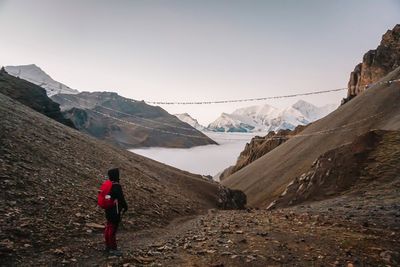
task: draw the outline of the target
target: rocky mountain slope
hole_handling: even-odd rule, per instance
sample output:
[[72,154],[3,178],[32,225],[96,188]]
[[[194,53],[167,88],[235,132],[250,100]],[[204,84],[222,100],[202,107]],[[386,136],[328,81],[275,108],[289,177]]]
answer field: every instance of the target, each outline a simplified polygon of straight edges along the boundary
[[183,113],[181,114],[174,114],[178,119],[190,125],[196,129],[200,131],[202,131],[206,130],[206,126],[205,128],[202,124],[201,126],[198,121],[192,117],[187,113]]
[[263,137],[257,136],[251,139],[250,143],[247,143],[244,149],[240,154],[235,165],[229,167],[222,172],[219,177],[220,181],[233,174],[274,149],[288,140],[293,136],[299,133],[307,127],[307,126],[298,125],[293,131],[289,130],[280,130],[276,133],[272,131]]
[[224,113],[207,127],[208,130],[222,132],[266,132],[284,130],[288,129],[292,130],[299,125],[305,125],[321,118],[333,111],[338,105],[328,105],[321,107],[317,107],[303,100],[300,100],[288,108],[282,109],[278,109],[267,104],[259,106],[253,106],[239,109],[230,114]]
[[71,127],[75,127],[71,120],[65,118],[61,112],[59,105],[46,96],[46,92],[44,89],[30,82],[20,79],[8,74],[4,68],[0,68],[0,93],[4,94],[33,109],[59,122]]
[[378,84],[371,87],[356,97],[350,102],[342,106],[327,116],[313,123],[299,134],[294,136],[284,143],[224,180],[223,185],[242,190],[247,194],[250,205],[259,206],[267,206],[279,197],[293,180],[309,170],[315,160],[328,151],[352,142],[359,136],[373,129],[392,130],[400,130],[400,90],[400,82],[386,82],[400,78],[400,67],[389,74]]
[[388,30],[382,37],[380,45],[375,50],[371,50],[364,54],[362,63],[358,64],[350,75],[350,79],[348,83],[348,95],[344,102],[346,102],[365,90],[367,86],[379,80],[395,69],[400,66],[400,24],[397,24],[392,30]]
[[61,93],[64,94],[74,94],[78,93],[78,90],[72,89],[64,84],[61,83],[54,80],[46,73],[40,68],[34,64],[30,64],[30,65],[8,66],[5,67],[6,70],[10,75],[26,80],[43,88],[46,89],[47,95],[50,96]]
[[107,92],[84,92],[77,94],[59,94],[52,96],[52,99],[61,105],[61,108],[64,112],[64,116],[73,121],[78,129],[97,138],[118,146],[122,148],[145,147],[155,146],[164,147],[185,148],[216,143],[208,137],[188,124],[180,120],[159,107],[148,105],[142,101],[137,101],[125,98],[115,93]]
[[269,208],[275,208],[283,206],[294,205],[309,201],[316,201],[334,197],[343,194],[360,194],[360,192],[365,192],[372,191],[385,186],[392,185],[399,190],[400,176],[400,131],[395,131],[373,130],[356,138],[353,142],[328,151],[319,157],[313,164],[308,171],[297,177],[289,184],[281,195]]
[[46,255],[63,255],[76,243],[80,244],[82,249],[87,244],[78,240],[91,236],[92,232],[101,227],[104,220],[103,211],[97,207],[97,191],[107,170],[112,167],[119,167],[122,175],[121,180],[130,208],[124,219],[124,229],[142,229],[166,225],[172,218],[197,213],[209,208],[217,207],[219,189],[216,183],[204,179],[200,176],[190,174],[107,144],[63,125],[35,111],[0,93],[0,161],[1,177],[0,186],[2,193],[0,199],[2,203],[0,222],[0,256],[4,265],[44,265]]

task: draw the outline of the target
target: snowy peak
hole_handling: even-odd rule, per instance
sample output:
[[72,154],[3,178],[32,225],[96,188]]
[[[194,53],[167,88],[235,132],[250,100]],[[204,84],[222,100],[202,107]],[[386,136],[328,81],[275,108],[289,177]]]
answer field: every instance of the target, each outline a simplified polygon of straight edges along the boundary
[[210,131],[231,132],[262,132],[277,131],[283,129],[289,129],[293,130],[297,125],[305,125],[321,118],[325,116],[337,108],[338,105],[327,105],[322,107],[318,107],[301,99],[294,104],[284,109],[278,109],[267,104],[258,106],[252,106],[236,110],[230,114],[224,113],[207,127]]
[[207,127],[208,130],[220,132],[248,132],[252,131],[255,127],[252,119],[249,117],[238,114],[232,113],[233,114],[222,113],[218,118]]
[[259,118],[272,115],[277,113],[279,110],[267,104],[259,106],[252,106],[235,110],[232,114],[236,114],[237,115],[250,117],[255,118]]
[[196,129],[200,131],[204,131],[205,129],[205,127],[199,124],[197,120],[192,117],[187,113],[183,113],[181,114],[174,114],[178,119],[188,124]]
[[291,106],[294,109],[298,110],[303,116],[311,121],[314,121],[320,118],[321,116],[321,109],[312,104],[302,100],[300,100]]
[[10,75],[23,79],[40,86],[45,89],[49,97],[59,93],[68,94],[75,94],[79,93],[78,91],[52,79],[52,78],[39,67],[34,64],[27,65],[11,66],[6,66],[5,69]]
[[291,106],[292,107],[300,111],[308,111],[312,110],[315,111],[319,109],[318,107],[310,103],[303,100],[300,100],[296,102],[296,103]]

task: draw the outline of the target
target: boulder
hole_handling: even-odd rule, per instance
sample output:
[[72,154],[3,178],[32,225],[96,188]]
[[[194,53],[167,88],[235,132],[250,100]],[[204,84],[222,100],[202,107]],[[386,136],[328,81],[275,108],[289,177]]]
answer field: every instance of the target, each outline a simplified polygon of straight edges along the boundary
[[247,197],[245,193],[239,190],[235,190],[222,186],[219,187],[218,198],[218,204],[219,208],[224,209],[245,209],[245,205],[247,204]]

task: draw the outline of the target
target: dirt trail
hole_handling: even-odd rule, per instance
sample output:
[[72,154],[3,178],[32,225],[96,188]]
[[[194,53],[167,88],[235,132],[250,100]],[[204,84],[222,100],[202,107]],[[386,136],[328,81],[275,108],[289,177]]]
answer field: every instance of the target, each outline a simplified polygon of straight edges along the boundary
[[162,247],[169,242],[173,243],[176,236],[183,232],[195,227],[199,221],[200,215],[189,216],[180,217],[174,220],[165,228],[157,228],[142,230],[137,232],[133,232],[125,229],[123,223],[121,224],[121,228],[118,234],[118,242],[120,250],[124,253],[122,258],[111,257],[104,253],[104,246],[102,232],[97,233],[93,238],[95,241],[94,250],[96,251],[90,253],[90,257],[83,261],[84,265],[98,266],[106,266],[110,263],[118,264],[129,262],[139,264],[152,263],[155,259],[148,256],[162,256],[156,252],[152,252],[150,248],[154,248],[158,251],[161,251],[160,247]]
[[397,198],[388,197],[379,205],[364,206],[363,196],[358,198],[342,197],[287,209],[272,211],[260,210],[226,211],[210,210],[207,214],[177,218],[171,224],[164,228],[149,229],[136,232],[128,231],[122,228],[118,235],[119,246],[124,253],[123,257],[110,257],[103,252],[103,239],[100,231],[94,232],[74,244],[68,246],[69,252],[54,254],[44,262],[56,265],[99,266],[297,266],[397,266],[400,262],[400,211]]

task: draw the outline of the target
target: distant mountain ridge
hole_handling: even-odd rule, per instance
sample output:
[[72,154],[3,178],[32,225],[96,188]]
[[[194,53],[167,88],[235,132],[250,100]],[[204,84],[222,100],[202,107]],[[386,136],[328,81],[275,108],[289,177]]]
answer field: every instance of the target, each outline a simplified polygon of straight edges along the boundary
[[39,67],[34,64],[30,64],[28,65],[10,66],[6,66],[5,69],[10,75],[26,80],[43,88],[46,89],[47,94],[49,97],[59,93],[66,94],[76,94],[80,91],[71,88],[62,83],[58,82],[53,79],[45,72]]
[[83,92],[78,94],[59,94],[52,96],[52,100],[60,104],[61,108],[65,117],[73,121],[76,127],[81,131],[122,148],[149,147],[161,147],[188,148],[201,145],[216,144],[213,140],[208,137],[188,124],[183,122],[160,107],[149,105],[142,101],[137,101],[122,97],[116,93],[110,92]]
[[291,130],[295,129],[299,125],[305,125],[317,120],[325,116],[337,108],[338,105],[331,104],[320,107],[315,106],[303,100],[300,100],[291,106],[284,109],[279,109],[267,104],[256,106],[252,106],[235,110],[234,112],[230,114],[224,113],[207,127],[208,130],[220,132],[266,132],[284,130],[288,129]]

